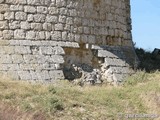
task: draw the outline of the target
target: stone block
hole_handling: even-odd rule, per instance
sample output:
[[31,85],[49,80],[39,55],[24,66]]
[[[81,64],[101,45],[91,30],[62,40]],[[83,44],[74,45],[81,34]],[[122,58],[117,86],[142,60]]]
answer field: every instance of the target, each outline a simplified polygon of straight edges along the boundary
[[105,57],[105,62],[107,65],[114,66],[122,66],[122,67],[127,65],[125,61],[120,59],[114,59],[107,57],[106,59]]
[[3,38],[8,40],[12,38],[13,38],[14,34],[12,30],[3,30]]
[[64,25],[60,23],[56,24],[55,25],[55,30],[58,31],[62,31],[64,29]]
[[0,63],[3,64],[7,64],[12,63],[12,59],[10,55],[0,55]]
[[64,75],[62,70],[57,70],[53,71],[49,71],[50,78],[53,80],[63,80],[64,79]]
[[67,41],[68,39],[68,34],[65,30],[63,33],[62,31],[62,39],[63,41]]
[[2,50],[0,50],[4,52],[4,54],[10,54],[8,55],[13,54],[15,53],[14,48],[13,46],[1,46]]
[[6,77],[7,75],[7,77],[12,79],[13,80],[19,80],[19,76],[17,71],[10,71],[12,70],[6,72],[8,73],[4,76]]
[[50,5],[51,4],[51,0],[27,0],[27,3],[30,5]]
[[46,22],[51,23],[57,23],[58,21],[58,17],[56,16],[51,15],[53,16],[49,15],[47,15],[46,20]]
[[34,17],[34,21],[37,22],[45,22],[46,16],[43,14],[35,14]]
[[0,71],[9,71],[7,70],[15,71],[19,70],[19,65],[17,64],[1,64],[0,67]]
[[109,51],[105,50],[98,50],[98,57],[107,57],[114,58],[118,58],[118,56]]
[[30,40],[19,40],[19,45],[22,46],[31,46],[32,45],[32,41]]
[[36,13],[36,8],[33,6],[24,6],[24,12],[29,13]]
[[64,0],[57,0],[56,3],[56,7],[63,7],[67,5],[67,2]]
[[65,53],[64,49],[62,47],[58,46],[57,46],[53,48],[52,51],[55,55],[64,55]]
[[54,31],[54,32],[51,36],[52,39],[58,41],[62,40],[62,32],[58,31]]
[[0,13],[4,13],[8,11],[9,11],[9,5],[5,4],[0,4]]
[[58,11],[57,7],[50,7],[48,8],[49,14],[54,15],[58,15],[59,11]]
[[42,70],[40,74],[41,74],[41,79],[44,80],[49,80],[50,79],[49,72],[46,70]]
[[45,32],[46,41],[47,40],[51,40],[51,33],[49,32]]
[[39,31],[43,30],[42,29],[42,24],[40,23],[31,23],[31,29]]
[[8,20],[14,20],[14,12],[5,12],[4,14],[4,18]]
[[43,6],[37,6],[37,13],[41,13],[46,14],[48,13],[48,8]]
[[20,69],[23,70],[35,70],[32,65],[34,64],[28,64],[22,63],[24,64],[20,64]]
[[132,71],[129,67],[119,67],[113,66],[115,67],[111,66],[109,69],[109,72],[107,73],[111,73],[112,75],[112,73],[121,74],[126,74],[133,73],[133,69]]
[[31,28],[31,24],[29,22],[25,21],[24,21],[20,23],[21,29],[28,30]]
[[68,9],[67,9],[64,7],[63,7],[58,10],[60,10],[59,13],[61,15],[66,15],[67,17],[68,13]]
[[59,15],[59,20],[57,20],[61,23],[65,24],[66,22],[66,16],[62,15]]
[[15,55],[11,55],[12,59],[12,62],[17,64],[21,64],[24,63],[24,59],[23,59],[22,55],[13,54]]
[[9,26],[8,25],[7,21],[0,21],[0,30],[8,29]]
[[7,40],[0,40],[0,46],[4,46],[9,45],[9,41]]
[[33,22],[34,20],[34,15],[32,14],[28,14],[27,19],[28,22]]
[[26,4],[27,2],[27,0],[6,0],[6,3],[13,4]]
[[66,24],[71,25],[73,24],[73,18],[71,17],[67,17],[66,22]]
[[31,51],[29,46],[15,46],[15,53],[18,54],[31,54]]
[[64,63],[64,58],[62,56],[58,55],[51,55],[50,62],[55,63],[61,64]]
[[52,29],[52,24],[50,23],[44,23],[43,25],[43,29],[47,31],[51,31]]
[[1,14],[0,12],[0,19],[1,21],[4,20],[4,14]]
[[54,48],[50,47],[44,46],[39,48],[40,53],[44,54],[45,55],[49,55],[54,54],[53,50],[52,49]]
[[20,45],[20,44],[19,40],[9,40],[8,43],[9,41],[9,45],[13,46],[17,45],[16,46]]
[[20,27],[20,22],[18,21],[14,21],[9,23],[9,27],[11,30],[14,29],[19,29]]
[[58,64],[45,63],[44,65],[43,63],[43,67],[42,70],[56,70],[58,68],[57,65]]
[[15,15],[15,19],[18,20],[25,20],[23,21],[27,20],[27,13],[23,12],[16,12]]
[[5,0],[0,0],[0,3],[3,3],[4,1]]
[[36,32],[34,31],[28,31],[26,34],[26,39],[31,39],[31,40],[36,38]]
[[21,80],[31,80],[31,75],[29,71],[18,71],[18,74]]
[[23,56],[24,58],[25,63],[30,64],[43,64],[50,61],[50,56],[38,55],[25,55]]
[[24,39],[25,37],[25,31],[21,29],[18,29],[14,31],[14,38],[17,39]]
[[23,11],[23,8],[25,8],[21,5],[10,5],[10,10],[13,11]]
[[36,39],[38,40],[42,40],[46,39],[45,34],[45,32],[43,31],[38,31],[40,32],[36,32]]
[[69,41],[75,41],[75,35],[72,33],[68,33],[68,37]]

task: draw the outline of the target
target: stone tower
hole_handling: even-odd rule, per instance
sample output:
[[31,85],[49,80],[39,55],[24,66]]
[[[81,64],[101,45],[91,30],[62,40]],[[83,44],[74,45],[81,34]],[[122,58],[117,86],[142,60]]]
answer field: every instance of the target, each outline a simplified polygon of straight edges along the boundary
[[134,51],[132,40],[131,30],[130,7],[130,0],[0,0],[0,70],[1,76],[6,76],[18,80],[27,80],[48,82],[66,78],[66,79],[73,80],[79,79],[83,82],[93,83],[106,82],[114,84],[120,83],[124,77],[133,72],[132,69],[136,63],[136,55]]

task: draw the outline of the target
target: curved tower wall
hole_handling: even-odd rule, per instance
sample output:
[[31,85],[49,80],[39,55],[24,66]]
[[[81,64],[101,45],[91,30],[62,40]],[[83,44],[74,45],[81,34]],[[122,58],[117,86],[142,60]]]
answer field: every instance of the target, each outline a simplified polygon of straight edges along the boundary
[[[0,73],[4,76],[10,77],[14,79],[27,80],[35,80],[50,81],[67,78],[71,79],[77,79],[77,75],[73,76],[73,78],[69,78],[70,73],[66,72],[72,70],[76,73],[75,66],[81,70],[81,72],[87,76],[94,76],[92,71],[97,71],[103,81],[107,81],[115,83],[122,80],[116,78],[122,78],[127,75],[130,70],[128,69],[135,64],[136,56],[133,49],[131,30],[130,7],[129,0],[0,0]],[[81,66],[89,67],[92,70],[85,69]],[[82,75],[78,78],[83,78]],[[120,77],[114,77],[116,76],[122,76]]]

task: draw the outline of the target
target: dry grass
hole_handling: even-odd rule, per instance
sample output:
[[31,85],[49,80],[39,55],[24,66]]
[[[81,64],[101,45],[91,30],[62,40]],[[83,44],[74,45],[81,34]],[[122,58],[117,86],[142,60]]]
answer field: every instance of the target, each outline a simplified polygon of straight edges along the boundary
[[123,87],[113,87],[104,85],[104,86],[81,87],[72,85],[72,84],[66,81],[61,81],[58,83],[51,85],[31,84],[27,82],[23,82],[7,80],[0,80],[0,103],[1,101],[0,110],[0,118],[4,117],[7,120],[11,120],[6,116],[9,116],[18,120],[65,120],[98,120],[118,120],[118,113],[123,113],[123,115],[130,113],[135,114],[137,113],[156,114],[160,113],[160,72],[157,72],[150,74],[143,72],[138,72],[137,74],[127,79],[127,80]]

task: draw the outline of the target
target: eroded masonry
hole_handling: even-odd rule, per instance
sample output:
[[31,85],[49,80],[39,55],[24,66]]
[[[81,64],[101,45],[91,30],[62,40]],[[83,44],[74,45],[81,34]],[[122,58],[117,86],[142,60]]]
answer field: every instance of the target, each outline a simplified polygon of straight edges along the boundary
[[137,59],[134,50],[132,41],[131,30],[130,7],[130,0],[0,0],[0,70],[1,76],[6,76],[18,80],[26,80],[48,82],[53,82],[60,79],[61,80],[65,79],[79,81],[82,83],[106,83],[117,84],[122,82],[127,75],[133,73],[133,68],[136,64]]

